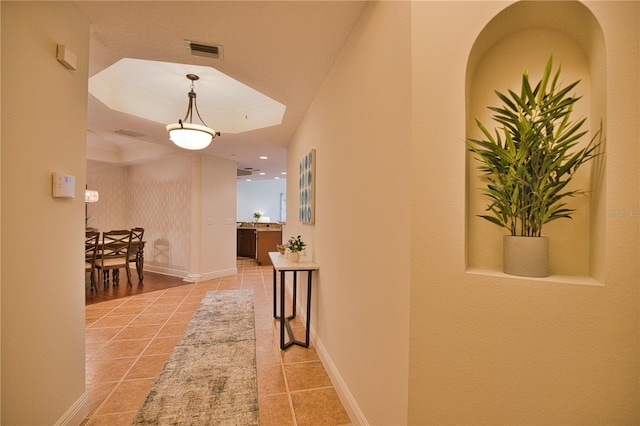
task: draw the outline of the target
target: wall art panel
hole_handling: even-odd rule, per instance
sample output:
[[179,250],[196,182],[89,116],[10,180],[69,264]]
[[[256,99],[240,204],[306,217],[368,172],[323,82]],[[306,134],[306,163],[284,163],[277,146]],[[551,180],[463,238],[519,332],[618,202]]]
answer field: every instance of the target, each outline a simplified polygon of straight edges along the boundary
[[300,162],[299,173],[299,218],[300,222],[308,224],[314,224],[315,220],[315,191],[316,169],[316,149],[311,149]]

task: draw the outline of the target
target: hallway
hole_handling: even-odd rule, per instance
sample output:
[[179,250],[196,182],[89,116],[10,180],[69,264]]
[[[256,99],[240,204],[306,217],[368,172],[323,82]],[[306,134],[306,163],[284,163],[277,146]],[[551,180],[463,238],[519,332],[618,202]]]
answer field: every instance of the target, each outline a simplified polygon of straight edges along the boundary
[[[136,284],[129,288],[121,283],[119,288],[100,294],[87,296],[86,316],[86,384],[89,397],[89,414],[82,425],[128,425],[132,420],[196,309],[205,292],[213,290],[243,289],[252,288],[254,292],[256,335],[256,355],[260,425],[341,425],[351,423],[313,346],[307,349],[295,346],[283,351],[278,348],[278,323],[272,319],[273,288],[271,266],[258,266],[254,259],[237,258],[238,274],[202,282],[186,284],[180,279],[150,274],[141,287]],[[296,333],[304,332],[299,320],[292,322]]]

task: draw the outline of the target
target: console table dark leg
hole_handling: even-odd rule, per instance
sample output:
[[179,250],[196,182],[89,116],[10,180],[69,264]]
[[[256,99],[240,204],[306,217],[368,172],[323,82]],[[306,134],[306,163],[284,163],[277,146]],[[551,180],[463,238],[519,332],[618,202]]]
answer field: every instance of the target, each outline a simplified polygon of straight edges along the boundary
[[273,317],[277,319],[277,301],[276,303],[277,298],[276,285],[277,274],[275,268],[273,270]]
[[308,271],[307,294],[307,298],[306,321],[306,330],[305,347],[309,347],[310,333],[310,323],[311,305],[312,283],[312,271]]
[[293,295],[292,312],[292,316],[289,318],[295,318],[296,316],[297,293],[297,271],[293,271]]
[[280,349],[286,349],[285,343],[285,339],[284,335],[285,331],[285,324],[286,320],[285,309],[285,272],[281,270],[280,275],[280,306],[281,310],[280,321]]
[[[279,291],[280,305],[280,316],[277,315],[277,305],[276,298],[278,297],[277,280],[277,275],[274,267],[273,278],[274,304],[273,306],[275,319],[280,321],[280,349],[283,350],[294,344],[308,348],[310,340],[310,326],[311,304],[312,280],[312,271],[308,271],[307,284],[307,296],[305,341],[296,340],[291,327],[290,320],[296,318],[297,288],[297,273],[300,271],[289,271],[293,273],[293,298],[292,315],[286,317],[285,300],[286,289],[285,286],[285,270],[280,270],[280,287]],[[285,343],[285,329],[288,336],[288,342]]]

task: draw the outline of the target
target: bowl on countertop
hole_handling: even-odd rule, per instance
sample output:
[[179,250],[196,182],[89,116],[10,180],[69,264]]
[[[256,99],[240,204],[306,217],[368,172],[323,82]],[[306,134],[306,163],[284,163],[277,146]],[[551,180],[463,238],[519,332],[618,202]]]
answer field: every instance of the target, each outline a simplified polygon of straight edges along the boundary
[[285,245],[277,245],[277,250],[281,253],[279,254],[284,254],[286,250],[287,246]]

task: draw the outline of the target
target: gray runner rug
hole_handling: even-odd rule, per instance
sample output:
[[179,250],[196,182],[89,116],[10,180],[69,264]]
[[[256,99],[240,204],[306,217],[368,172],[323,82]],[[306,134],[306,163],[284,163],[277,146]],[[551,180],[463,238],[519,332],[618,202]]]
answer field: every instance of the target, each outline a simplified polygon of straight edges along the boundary
[[133,425],[258,425],[258,410],[253,289],[239,290],[209,291],[205,295],[177,345],[169,356],[163,369],[133,421]]

